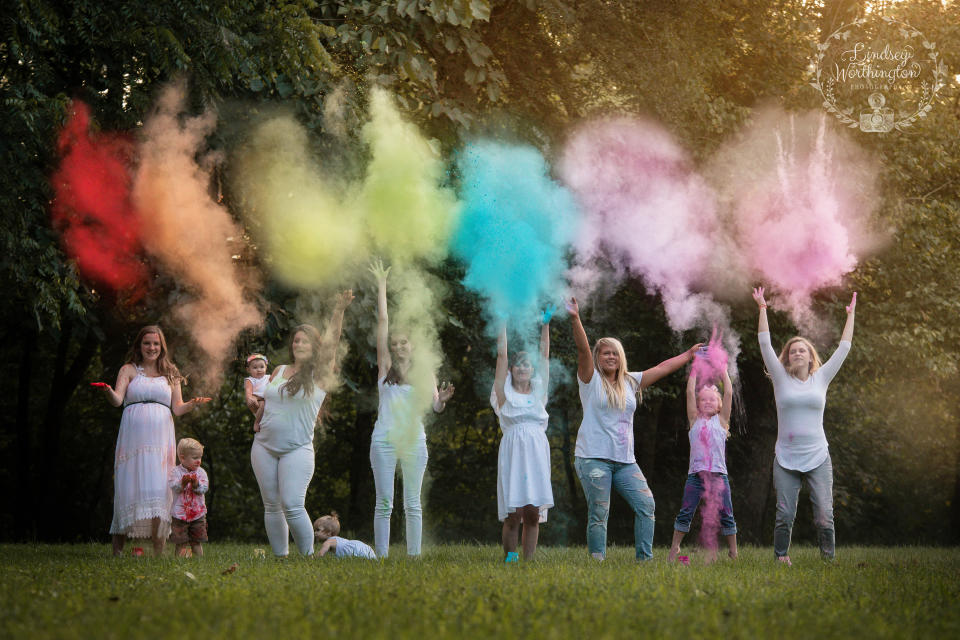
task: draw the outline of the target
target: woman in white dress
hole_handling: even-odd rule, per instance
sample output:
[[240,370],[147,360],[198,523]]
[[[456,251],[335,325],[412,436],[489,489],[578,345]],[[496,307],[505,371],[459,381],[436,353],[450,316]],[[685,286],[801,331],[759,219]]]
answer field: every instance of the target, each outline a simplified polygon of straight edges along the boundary
[[546,434],[548,415],[545,408],[549,379],[549,323],[544,323],[541,329],[539,361],[537,365],[537,376],[528,352],[515,352],[512,360],[508,360],[506,327],[502,328],[498,339],[497,362],[493,391],[491,399],[503,433],[499,449],[497,493],[498,505],[498,518],[503,522],[502,539],[506,562],[516,562],[521,520],[523,525],[522,546],[524,560],[532,559],[535,552],[539,531],[539,523],[546,520],[547,509],[553,506],[550,467],[550,449]]
[[124,365],[120,370],[115,387],[104,384],[103,388],[109,402],[114,406],[123,406],[115,457],[114,488],[114,513],[110,529],[114,556],[122,553],[127,538],[151,538],[155,555],[160,555],[170,531],[172,493],[167,485],[168,472],[177,462],[173,417],[182,415],[211,399],[198,397],[186,402],[182,402],[180,373],[169,357],[166,342],[160,327],[148,324],[139,331]]

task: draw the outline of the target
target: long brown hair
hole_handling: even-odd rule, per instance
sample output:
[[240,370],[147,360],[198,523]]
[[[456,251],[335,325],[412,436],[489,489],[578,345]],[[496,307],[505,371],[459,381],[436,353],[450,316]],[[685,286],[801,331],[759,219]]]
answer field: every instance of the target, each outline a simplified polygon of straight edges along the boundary
[[312,396],[316,383],[321,377],[321,370],[324,360],[324,353],[322,347],[322,336],[316,328],[308,324],[302,324],[295,327],[291,335],[289,348],[291,361],[296,362],[293,352],[293,341],[298,333],[303,333],[312,347],[311,357],[305,362],[298,363],[297,372],[284,383],[281,388],[281,393],[285,392],[295,396],[302,389],[307,396]]
[[[385,385],[403,385],[407,383],[405,377],[398,367],[397,362],[395,357],[391,357],[391,365],[385,377],[384,382]],[[406,337],[409,344],[410,337],[409,333],[405,331],[399,330],[394,335]]]
[[164,334],[158,325],[146,325],[140,329],[127,355],[127,363],[140,367],[143,363],[143,357],[141,344],[145,335],[152,333],[158,334],[161,349],[157,362],[157,372],[168,380],[171,385],[181,381],[183,377],[176,366],[169,357],[167,345]]

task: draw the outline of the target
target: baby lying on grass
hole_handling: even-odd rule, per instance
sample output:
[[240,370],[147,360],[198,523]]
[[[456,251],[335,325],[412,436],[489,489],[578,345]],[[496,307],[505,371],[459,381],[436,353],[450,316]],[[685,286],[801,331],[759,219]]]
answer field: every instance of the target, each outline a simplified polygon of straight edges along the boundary
[[336,536],[340,531],[340,524],[337,512],[333,511],[328,515],[318,518],[314,523],[315,539],[323,543],[316,552],[316,556],[324,556],[327,552],[333,550],[336,558],[349,557],[359,557],[369,559],[376,559],[375,553],[369,545],[357,540],[350,540]]

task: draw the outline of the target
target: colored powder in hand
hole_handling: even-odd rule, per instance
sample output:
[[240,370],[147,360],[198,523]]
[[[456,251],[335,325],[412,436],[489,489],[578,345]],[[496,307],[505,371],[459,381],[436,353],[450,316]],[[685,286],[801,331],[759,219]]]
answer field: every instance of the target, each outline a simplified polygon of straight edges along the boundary
[[881,244],[882,236],[872,228],[870,217],[876,203],[877,165],[817,112],[795,117],[773,109],[759,114],[742,135],[714,158],[713,179],[731,208],[746,270],[775,293],[770,302],[788,310],[793,321],[804,330],[816,329],[810,306],[815,291],[840,285],[844,276],[855,268],[861,258]]
[[[715,552],[718,546],[717,539],[720,529],[720,515],[722,504],[722,493],[724,485],[720,474],[705,471],[699,473],[704,489],[700,511],[701,515],[701,526],[699,539],[701,546],[711,552]],[[704,433],[708,431],[705,426],[701,431],[701,441],[708,437]],[[704,442],[705,450],[709,450],[709,442]]]
[[62,162],[51,180],[55,195],[51,210],[54,227],[60,230],[66,251],[75,261],[82,275],[117,292],[123,293],[135,300],[143,295],[148,271],[137,257],[141,249],[139,242],[139,223],[130,198],[131,168],[134,146],[128,136],[91,132],[90,108],[84,103],[76,101],[70,105],[71,114],[59,136],[57,146]]
[[727,352],[722,343],[722,335],[715,326],[705,353],[698,353],[693,361],[690,374],[696,376],[698,388],[703,386],[722,382],[724,373],[727,369],[729,359]]
[[363,137],[369,148],[371,158],[357,197],[357,207],[361,211],[376,251],[390,263],[407,263],[417,259],[436,262],[446,256],[448,240],[456,218],[459,206],[453,190],[443,186],[445,179],[445,166],[439,153],[414,125],[404,120],[394,105],[392,97],[383,89],[376,88],[370,92],[370,121],[363,127]]
[[509,145],[486,140],[471,142],[458,155],[456,163],[461,177],[460,197],[465,202],[461,220],[452,242],[452,252],[467,264],[464,285],[483,296],[488,314],[492,319],[532,324],[542,317],[543,303],[552,300],[558,302],[564,295],[565,251],[575,236],[579,215],[571,193],[552,179],[547,164],[541,154],[534,147]]
[[232,183],[249,228],[262,243],[267,265],[276,276],[288,284],[306,289],[340,285],[344,268],[365,260],[364,229],[359,213],[348,207],[332,179],[312,157],[307,131],[290,115],[265,120],[251,132],[248,143],[237,153]]
[[670,324],[674,330],[685,330],[697,325],[729,325],[727,309],[714,300],[709,290],[717,270],[714,266],[725,251],[713,238],[720,232],[714,193],[694,171],[687,155],[664,129],[643,120],[622,118],[592,122],[580,128],[564,147],[560,169],[564,182],[574,190],[585,217],[576,245],[576,261],[570,273],[573,288],[582,297],[600,288],[605,281],[631,273],[642,278],[648,290],[661,294]]
[[243,234],[227,210],[211,198],[209,186],[215,156],[205,152],[205,138],[215,129],[216,119],[211,110],[198,117],[184,116],[185,87],[179,82],[165,89],[143,128],[140,161],[134,180],[132,196],[140,216],[144,246],[190,295],[191,300],[177,304],[173,312],[178,321],[185,326],[202,352],[202,363],[207,383],[217,387],[222,376],[223,364],[237,335],[242,331],[261,324],[261,316],[255,305],[248,301],[252,294],[249,289],[258,286],[252,274],[243,274],[232,260],[231,242],[239,242]]

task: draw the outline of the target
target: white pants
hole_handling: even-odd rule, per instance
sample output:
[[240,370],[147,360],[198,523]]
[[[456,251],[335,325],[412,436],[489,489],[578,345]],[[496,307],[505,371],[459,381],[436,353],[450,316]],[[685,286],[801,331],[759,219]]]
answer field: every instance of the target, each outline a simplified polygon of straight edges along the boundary
[[312,443],[283,454],[273,453],[255,440],[251,450],[251,463],[260,488],[264,509],[264,522],[268,538],[274,554],[278,556],[286,556],[288,552],[289,534],[292,533],[296,546],[303,555],[312,555],[314,545],[314,533],[312,523],[305,509],[305,498],[307,489],[314,472],[315,461]]
[[[370,458],[374,476],[376,495],[374,519],[375,551],[379,558],[386,558],[389,552],[390,530],[390,520],[393,508],[394,481],[398,459],[394,446],[388,442],[372,441],[370,451]],[[399,458],[403,479],[403,493],[407,549],[408,555],[419,555],[421,551],[422,525],[422,510],[420,496],[428,456],[425,442],[417,442],[409,453]]]

